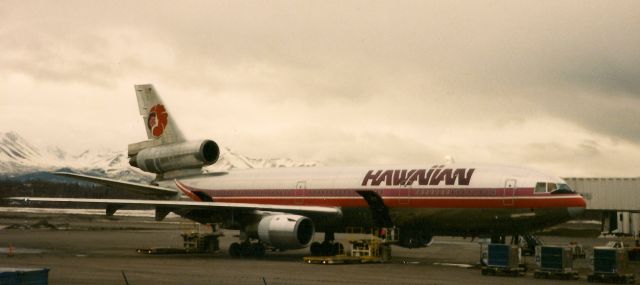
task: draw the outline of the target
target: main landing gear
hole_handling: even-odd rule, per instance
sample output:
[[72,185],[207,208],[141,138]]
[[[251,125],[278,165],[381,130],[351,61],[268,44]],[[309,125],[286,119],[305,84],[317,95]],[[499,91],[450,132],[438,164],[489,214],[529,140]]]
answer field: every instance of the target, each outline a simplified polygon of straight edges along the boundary
[[316,242],[311,243],[310,250],[312,256],[332,256],[344,254],[344,246],[340,243],[335,241],[335,236],[333,232],[325,232],[324,240],[322,243]]
[[250,240],[246,240],[240,243],[235,242],[230,245],[229,250],[229,254],[233,257],[260,257],[264,256],[266,250],[266,246],[260,242],[251,242]]
[[240,231],[239,237],[242,242],[236,242],[232,243],[229,247],[229,254],[233,257],[263,257],[265,254],[267,248],[265,244],[258,239],[253,239],[244,231]]

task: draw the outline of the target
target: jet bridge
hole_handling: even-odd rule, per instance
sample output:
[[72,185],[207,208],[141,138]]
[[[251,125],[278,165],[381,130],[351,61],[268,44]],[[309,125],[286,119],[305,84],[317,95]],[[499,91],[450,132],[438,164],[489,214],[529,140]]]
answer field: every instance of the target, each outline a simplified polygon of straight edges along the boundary
[[563,178],[572,189],[584,196],[587,205],[586,210],[597,211],[602,211],[602,233],[629,235],[639,237],[640,227],[640,177],[616,178],[585,178],[573,177],[571,178]]

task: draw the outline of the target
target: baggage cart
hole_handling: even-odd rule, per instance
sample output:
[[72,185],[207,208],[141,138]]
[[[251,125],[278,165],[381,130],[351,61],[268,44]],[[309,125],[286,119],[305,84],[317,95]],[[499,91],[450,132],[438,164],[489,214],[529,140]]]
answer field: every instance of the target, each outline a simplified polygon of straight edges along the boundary
[[631,284],[635,283],[635,274],[628,269],[627,260],[627,254],[624,248],[596,247],[594,249],[593,264],[593,274],[589,275],[587,279],[590,282],[624,283]]
[[517,246],[501,244],[487,244],[487,264],[481,268],[482,275],[494,275],[517,276],[524,276],[526,269],[522,261],[521,253],[521,249]]
[[571,246],[538,246],[536,249],[536,262],[539,268],[534,273],[534,278],[569,279],[578,280],[579,276],[578,272],[573,269],[573,252]]

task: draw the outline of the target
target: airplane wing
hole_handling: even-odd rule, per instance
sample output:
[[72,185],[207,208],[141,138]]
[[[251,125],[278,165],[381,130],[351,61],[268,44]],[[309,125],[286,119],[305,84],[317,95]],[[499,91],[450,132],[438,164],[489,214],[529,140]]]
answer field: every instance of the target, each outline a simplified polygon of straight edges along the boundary
[[179,197],[178,190],[162,187],[122,181],[79,174],[63,172],[56,172],[55,175],[69,177],[109,186],[115,188],[158,197],[158,200],[126,199],[107,199],[73,198],[29,197],[9,197],[1,199],[11,204],[28,206],[34,204],[43,205],[77,204],[83,204],[104,207],[108,216],[112,216],[117,210],[127,206],[141,206],[156,209],[156,220],[161,220],[170,212],[183,213],[191,211],[224,212],[235,212],[256,213],[260,211],[275,212],[282,212],[295,214],[329,216],[342,215],[340,208],[334,207],[264,204],[242,203],[233,203],[202,201],[174,200],[166,199],[172,197]]
[[[326,215],[342,215],[340,208],[333,207],[290,205],[257,204],[247,203],[204,202],[196,201],[162,200],[113,199],[66,198],[51,198],[29,197],[9,197],[2,199],[10,203],[18,203],[24,205],[28,205],[32,203],[50,203],[54,204],[67,203],[78,203],[98,205],[106,207],[108,215],[112,215],[118,208],[126,206],[142,206],[155,207],[157,211],[160,209],[165,213],[160,219],[164,218],[168,212],[174,211],[193,210],[206,210],[217,211],[228,210],[269,211],[295,213],[304,213]],[[112,208],[113,212],[109,213]]]
[[145,195],[156,196],[161,197],[174,196],[178,194],[178,190],[168,188],[145,184],[129,182],[126,182],[118,180],[91,176],[73,173],[63,172],[55,172],[51,174],[59,176],[68,177],[87,181],[112,187],[116,189],[121,189]]

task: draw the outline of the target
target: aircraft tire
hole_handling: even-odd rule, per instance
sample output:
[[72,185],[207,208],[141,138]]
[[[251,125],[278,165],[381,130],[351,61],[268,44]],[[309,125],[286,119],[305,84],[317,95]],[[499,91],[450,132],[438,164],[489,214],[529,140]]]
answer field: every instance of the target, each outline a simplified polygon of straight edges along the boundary
[[229,248],[229,254],[233,257],[238,257],[241,255],[242,251],[241,245],[239,243],[235,242],[231,244]]
[[330,255],[338,255],[344,253],[344,247],[341,243],[337,242],[332,245],[332,254]]
[[261,243],[256,243],[251,245],[251,250],[254,257],[263,257],[265,253],[266,249],[264,245]]
[[320,243],[318,242],[312,242],[310,246],[310,252],[312,256],[320,256],[322,252],[322,247]]
[[333,252],[333,248],[332,243],[328,241],[324,241],[321,245],[321,255],[326,256],[331,256]]
[[244,257],[250,257],[254,255],[254,248],[251,243],[247,242],[242,242],[244,243],[240,244],[241,248],[241,256]]

